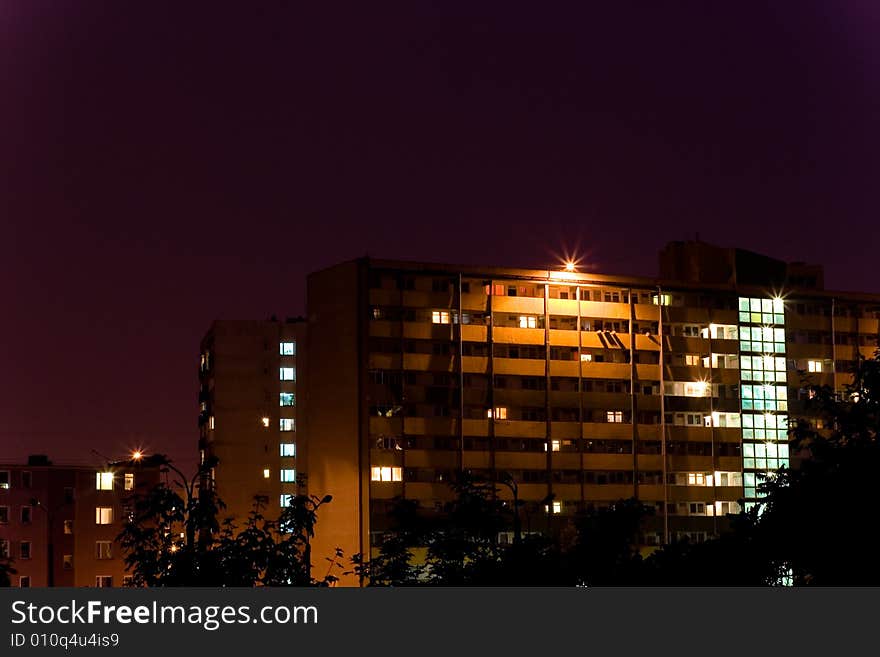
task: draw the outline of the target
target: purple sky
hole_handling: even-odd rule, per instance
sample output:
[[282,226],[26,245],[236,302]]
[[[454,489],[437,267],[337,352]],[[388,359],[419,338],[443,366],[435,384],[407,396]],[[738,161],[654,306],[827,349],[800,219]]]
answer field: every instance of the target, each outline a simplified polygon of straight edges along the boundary
[[92,448],[115,458],[139,443],[191,464],[197,441],[197,356],[199,339],[214,318],[255,318],[303,313],[306,273],[360,255],[541,267],[578,243],[593,267],[606,271],[654,275],[657,251],[669,240],[693,237],[791,259],[824,262],[828,287],[880,291],[876,261],[880,79],[880,12],[872,2],[721,3],[713,2],[431,3],[153,2],[3,0],[0,14],[0,461],[44,451],[61,460],[90,460]]

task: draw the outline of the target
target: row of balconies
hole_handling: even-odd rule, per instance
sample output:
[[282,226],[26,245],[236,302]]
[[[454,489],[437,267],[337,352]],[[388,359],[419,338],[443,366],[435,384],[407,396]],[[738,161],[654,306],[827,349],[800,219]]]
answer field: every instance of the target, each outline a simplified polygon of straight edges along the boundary
[[[393,418],[371,416],[369,420],[369,432],[374,435],[396,435],[401,433],[401,419],[403,427],[402,433],[410,435],[457,436],[459,424],[458,418],[429,418],[415,417]],[[481,437],[489,435],[489,423],[494,421],[494,434],[500,437],[547,438],[547,421],[490,420],[486,419],[463,419],[462,424],[463,435]],[[667,440],[696,440],[709,441],[738,443],[741,438],[741,430],[737,427],[718,427],[712,428],[700,426],[689,427],[665,425]],[[633,435],[633,425],[620,423],[591,423],[582,423],[583,437],[594,439],[614,438],[619,439],[631,439]],[[577,438],[581,435],[579,422],[551,421],[550,426],[551,438]],[[660,440],[661,424],[637,424],[640,440]]]

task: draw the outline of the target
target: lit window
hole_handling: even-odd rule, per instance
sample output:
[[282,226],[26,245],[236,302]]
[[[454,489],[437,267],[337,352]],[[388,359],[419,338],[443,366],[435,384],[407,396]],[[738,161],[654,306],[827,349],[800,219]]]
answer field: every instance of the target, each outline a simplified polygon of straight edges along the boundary
[[581,353],[583,354],[580,354],[580,361],[583,362],[592,362],[592,354],[585,353]]
[[561,501],[553,501],[552,505],[554,514],[558,514],[561,513],[562,509],[562,505]]
[[0,489],[10,489],[10,475],[9,471],[0,471]]
[[209,429],[214,431],[215,427],[215,418],[212,414],[209,419]]
[[556,452],[560,451],[561,441],[557,439],[555,439],[551,441],[551,450],[555,452]]
[[95,512],[95,520],[96,524],[101,525],[107,525],[112,523],[113,519],[113,511],[112,507],[96,507]]
[[378,466],[371,467],[371,480],[379,482],[398,482],[402,481],[402,467]]
[[296,473],[295,469],[282,469],[280,472],[280,480],[283,482],[296,482]]
[[98,588],[109,588],[113,586],[112,581],[112,576],[98,575],[96,577],[96,581],[95,586]]
[[280,507],[285,508],[291,506],[294,497],[293,494],[285,493],[280,495],[279,501]]
[[288,356],[291,355],[296,355],[296,342],[280,342],[280,355]]
[[606,411],[606,421],[610,423],[623,423],[623,411]]
[[493,414],[493,409],[487,409],[487,418],[493,418],[500,420],[507,420],[507,407],[495,407]]
[[281,443],[280,448],[280,456],[285,457],[296,457],[296,443]]
[[68,535],[73,534],[73,520],[63,520],[63,533]]
[[537,316],[519,316],[519,328],[537,328]]
[[449,311],[432,311],[432,323],[437,324],[450,324],[450,315]]
[[653,294],[652,297],[652,303],[655,305],[662,305],[667,306],[671,304],[671,295],[667,294]]
[[96,541],[95,545],[95,549],[96,559],[112,559],[112,541]]
[[262,417],[261,419],[261,423],[263,427],[268,428],[270,425],[270,418],[268,417]]
[[280,395],[280,406],[295,406],[295,393],[283,392]]
[[280,431],[295,431],[295,419],[289,418],[280,418]]
[[281,367],[280,370],[280,380],[285,381],[295,381],[295,368],[291,367]]
[[134,483],[135,479],[133,473],[126,473],[124,476],[124,490],[129,491],[134,489]]
[[114,476],[112,472],[98,472],[96,476],[96,490],[113,490],[113,482]]
[[701,359],[699,355],[691,354],[685,354],[685,364],[688,366],[699,366],[701,363]]
[[263,470],[263,476],[265,479],[269,479],[271,475],[270,469],[267,468]]
[[822,372],[822,361],[818,360],[808,360],[808,372]]

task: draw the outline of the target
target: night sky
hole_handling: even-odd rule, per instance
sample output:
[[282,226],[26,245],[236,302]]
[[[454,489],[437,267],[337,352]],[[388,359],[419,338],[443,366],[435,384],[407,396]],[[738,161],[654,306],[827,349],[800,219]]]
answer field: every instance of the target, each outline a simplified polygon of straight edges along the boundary
[[306,273],[358,256],[546,267],[562,250],[578,248],[590,268],[653,276],[657,252],[668,240],[693,238],[826,265],[826,286],[880,292],[876,260],[880,77],[880,10],[875,2],[717,2],[429,3],[157,2],[1,0],[0,22],[0,461],[46,452],[59,461],[99,461],[91,449],[116,458],[135,445],[167,452],[183,464],[196,462],[198,342],[213,318],[261,318],[303,314]]

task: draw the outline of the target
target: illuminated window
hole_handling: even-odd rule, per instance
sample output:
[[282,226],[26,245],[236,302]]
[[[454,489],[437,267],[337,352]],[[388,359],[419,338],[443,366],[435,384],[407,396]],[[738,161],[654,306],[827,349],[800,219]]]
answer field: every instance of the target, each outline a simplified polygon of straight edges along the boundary
[[692,383],[684,383],[683,388],[684,396],[689,397],[708,397],[712,386],[705,382],[694,382]]
[[487,410],[487,417],[489,418],[493,418],[500,420],[507,420],[508,415],[507,411],[508,411],[507,407],[495,407],[494,414],[492,409]]
[[690,366],[699,366],[701,363],[701,359],[699,355],[693,354],[686,354],[684,357],[685,365]]
[[606,421],[610,423],[623,423],[623,411],[606,411]]
[[281,392],[280,395],[280,406],[295,406],[295,394],[288,392]]
[[808,372],[823,372],[823,365],[822,361],[818,360],[808,360]]
[[268,428],[270,425],[270,418],[268,417],[262,417],[261,419],[261,423],[263,427]]
[[432,323],[437,324],[450,324],[450,315],[449,311],[432,311]]
[[209,429],[214,431],[215,427],[215,418],[213,415],[209,417]]
[[377,482],[398,482],[402,481],[402,467],[380,466],[373,466],[371,469],[371,480]]
[[95,520],[96,524],[101,525],[107,525],[113,523],[113,511],[112,507],[96,507],[95,512]]
[[688,486],[703,486],[707,485],[706,476],[704,473],[688,473]]
[[561,451],[560,450],[561,446],[561,444],[560,440],[555,439],[551,441],[551,450],[555,452]]
[[280,431],[295,431],[295,419],[289,418],[281,418],[280,421]]
[[581,362],[592,362],[592,354],[590,354],[582,353],[581,355],[580,353],[580,358]]
[[0,471],[0,489],[10,489],[10,471]]
[[667,306],[671,304],[671,295],[667,294],[653,294],[652,297],[652,303],[655,305],[662,305]]
[[296,342],[280,342],[280,355],[288,356],[292,355],[296,355]]
[[135,479],[133,473],[125,473],[124,478],[124,490],[129,491],[134,489],[134,485]]
[[280,367],[280,380],[285,381],[295,381],[295,368],[291,367]]
[[73,534],[73,520],[63,520],[63,534]]
[[291,506],[294,496],[293,494],[285,493],[280,495],[279,503],[282,508],[285,508]]
[[270,469],[267,468],[263,470],[263,475],[264,479],[269,479],[271,475]]
[[114,474],[111,472],[98,472],[96,475],[96,490],[113,490],[113,484]]
[[112,541],[96,541],[95,546],[95,551],[96,559],[103,560],[112,558]]
[[110,588],[114,585],[112,583],[113,579],[112,576],[102,575],[97,575],[95,585],[98,588]]
[[537,328],[537,316],[519,316],[519,328]]
[[295,469],[282,469],[280,472],[280,480],[283,482],[296,482],[296,473]]
[[296,457],[296,443],[280,443],[280,456],[285,457]]

